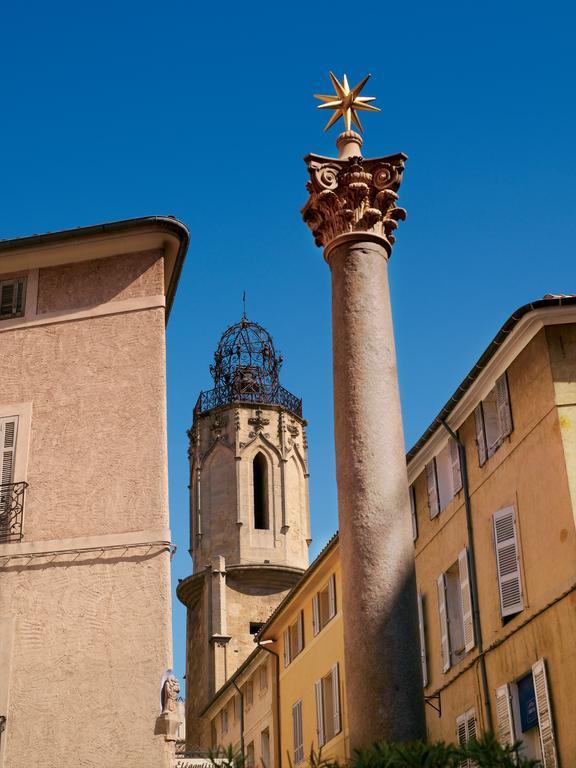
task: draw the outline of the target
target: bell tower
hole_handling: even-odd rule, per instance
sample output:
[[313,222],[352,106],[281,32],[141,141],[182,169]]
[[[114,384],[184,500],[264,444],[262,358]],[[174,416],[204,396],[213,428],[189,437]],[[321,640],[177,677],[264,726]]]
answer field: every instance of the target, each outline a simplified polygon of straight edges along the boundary
[[307,448],[301,400],[282,387],[279,380],[282,357],[275,350],[271,335],[261,326],[248,320],[245,313],[240,321],[226,330],[219,341],[210,370],[215,387],[200,393],[194,411],[190,439],[190,550],[193,561],[193,574],[179,584],[177,595],[188,608],[187,639],[187,747],[206,746],[208,736],[199,715],[212,696],[254,649],[253,635],[307,568],[310,539]]

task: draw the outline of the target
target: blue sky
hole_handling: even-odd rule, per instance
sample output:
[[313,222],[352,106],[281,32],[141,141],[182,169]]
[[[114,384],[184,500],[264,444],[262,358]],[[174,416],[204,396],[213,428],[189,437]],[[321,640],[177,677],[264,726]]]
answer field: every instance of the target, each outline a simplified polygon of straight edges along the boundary
[[[366,157],[403,151],[409,156],[400,197],[409,219],[400,225],[390,272],[407,448],[418,438],[514,308],[548,292],[575,292],[574,259],[576,229],[574,55],[575,12],[568,2],[401,3],[299,2],[288,3],[101,2],[90,4],[56,2],[5,4],[1,12],[0,237],[11,237],[145,215],[172,214],[191,229],[191,245],[168,330],[168,380],[170,491],[173,537],[179,548],[173,562],[174,583],[189,573],[186,432],[199,390],[211,387],[208,366],[222,330],[240,317],[242,292],[246,289],[249,316],[268,327],[285,358],[282,384],[302,397],[309,428],[313,556],[337,526],[333,446],[329,271],[300,217],[307,175],[302,156],[308,152],[333,154],[337,129],[323,135],[326,116],[316,110],[312,92],[327,92],[329,68],[355,82],[369,71],[373,76],[364,93],[375,96],[383,113],[364,117]],[[174,601],[175,669],[184,674],[184,608]]]

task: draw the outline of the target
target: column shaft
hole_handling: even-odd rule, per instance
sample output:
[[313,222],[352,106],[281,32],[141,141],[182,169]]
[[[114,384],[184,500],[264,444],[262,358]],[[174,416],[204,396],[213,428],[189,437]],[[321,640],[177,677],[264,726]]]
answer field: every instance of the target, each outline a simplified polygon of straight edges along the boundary
[[343,588],[343,607],[348,711],[352,749],[366,747],[378,740],[411,740],[424,736],[423,696],[420,664],[413,548],[403,432],[388,281],[387,250],[377,241],[363,240],[359,239],[333,246],[327,256],[332,272],[332,292],[335,436]]

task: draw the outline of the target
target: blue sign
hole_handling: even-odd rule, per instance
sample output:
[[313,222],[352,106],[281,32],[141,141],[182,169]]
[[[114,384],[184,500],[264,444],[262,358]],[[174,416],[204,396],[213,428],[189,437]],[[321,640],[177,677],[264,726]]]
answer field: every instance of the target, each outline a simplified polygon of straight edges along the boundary
[[534,687],[533,678],[531,672],[517,682],[521,725],[522,733],[538,726],[538,717]]

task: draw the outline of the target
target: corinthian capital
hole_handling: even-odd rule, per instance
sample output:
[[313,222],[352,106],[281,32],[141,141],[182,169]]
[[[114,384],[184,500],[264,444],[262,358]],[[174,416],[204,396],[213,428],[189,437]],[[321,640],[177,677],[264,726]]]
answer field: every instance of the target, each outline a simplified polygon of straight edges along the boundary
[[307,187],[310,195],[302,210],[304,220],[311,230],[316,244],[330,250],[335,241],[345,236],[348,240],[357,232],[361,240],[362,234],[381,241],[389,255],[395,242],[394,231],[398,226],[397,221],[406,219],[406,211],[396,205],[405,161],[408,157],[402,153],[379,158],[365,159],[360,155],[361,137],[353,131],[346,131],[337,140],[341,155],[336,159],[311,154],[305,157],[310,177]]

